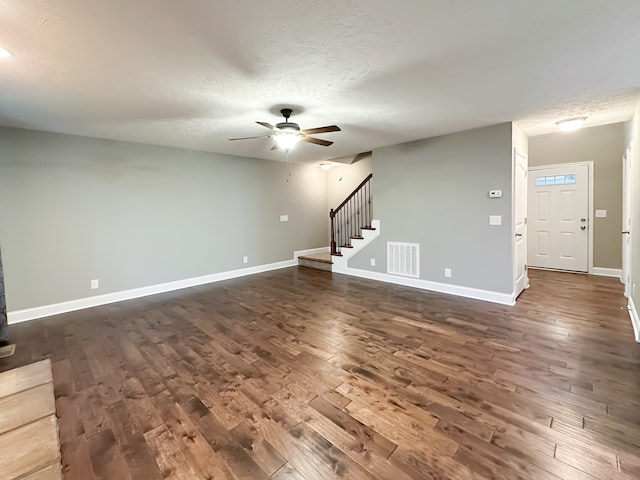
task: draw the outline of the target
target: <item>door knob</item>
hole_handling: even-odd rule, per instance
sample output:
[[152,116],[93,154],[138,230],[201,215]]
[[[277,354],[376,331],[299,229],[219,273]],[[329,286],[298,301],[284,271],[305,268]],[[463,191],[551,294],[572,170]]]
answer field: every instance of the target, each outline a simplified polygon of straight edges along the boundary
[[629,231],[623,231],[620,233],[624,234],[628,234],[631,232]]
[[516,233],[515,236],[517,237],[521,237],[524,235],[521,233]]
[[583,225],[579,228],[581,228],[581,230],[586,230],[586,226]]

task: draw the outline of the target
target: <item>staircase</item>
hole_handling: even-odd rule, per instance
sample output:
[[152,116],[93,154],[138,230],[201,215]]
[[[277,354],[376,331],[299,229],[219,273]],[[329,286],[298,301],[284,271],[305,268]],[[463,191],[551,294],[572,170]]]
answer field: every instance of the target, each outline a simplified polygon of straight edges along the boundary
[[353,192],[336,208],[330,210],[329,215],[331,222],[330,252],[298,257],[299,265],[329,271],[341,272],[347,269],[347,259],[351,257],[374,239],[379,236],[379,221],[373,219],[373,208],[371,186],[371,180],[374,174],[369,174]]

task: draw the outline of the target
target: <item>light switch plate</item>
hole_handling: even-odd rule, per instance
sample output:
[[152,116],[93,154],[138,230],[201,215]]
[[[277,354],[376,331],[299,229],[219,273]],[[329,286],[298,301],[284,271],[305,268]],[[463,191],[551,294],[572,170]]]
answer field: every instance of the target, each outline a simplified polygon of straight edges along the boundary
[[489,224],[493,226],[497,226],[501,225],[501,216],[499,215],[493,215],[489,216]]
[[600,218],[604,218],[607,217],[607,210],[596,210],[595,212],[595,216]]
[[280,215],[280,222],[287,222],[288,220],[288,215]]
[[492,198],[502,198],[503,194],[502,190],[490,190],[489,193],[489,197]]

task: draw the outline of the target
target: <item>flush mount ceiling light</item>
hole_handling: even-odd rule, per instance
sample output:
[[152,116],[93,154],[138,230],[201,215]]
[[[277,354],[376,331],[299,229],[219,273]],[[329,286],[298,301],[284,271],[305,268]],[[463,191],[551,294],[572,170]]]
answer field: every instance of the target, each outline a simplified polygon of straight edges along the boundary
[[332,168],[332,164],[330,163],[326,163],[320,163],[319,166],[322,170],[327,171],[331,169]]
[[0,58],[8,58],[13,57],[13,55],[9,50],[0,47]]
[[581,128],[587,117],[576,117],[556,122],[556,126],[557,124],[561,130],[566,132],[573,131],[577,130],[577,129]]

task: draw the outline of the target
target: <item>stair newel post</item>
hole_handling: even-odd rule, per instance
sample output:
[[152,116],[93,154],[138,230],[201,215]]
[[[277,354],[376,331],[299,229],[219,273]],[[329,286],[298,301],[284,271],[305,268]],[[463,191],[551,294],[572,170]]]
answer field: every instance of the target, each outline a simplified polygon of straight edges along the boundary
[[335,213],[333,209],[330,210],[331,228],[331,240],[330,245],[332,255],[337,253],[336,247],[335,234]]
[[[352,208],[352,221],[351,232],[350,237],[354,235],[357,227],[356,222],[357,224],[356,199],[357,195],[356,195],[352,198],[351,202]],[[351,244],[351,241],[348,242]]]
[[340,220],[341,230],[340,241],[339,245],[340,247],[345,244],[345,234],[346,230],[348,227],[348,221],[346,217],[346,208],[341,211],[341,216]]
[[339,228],[338,243],[338,249],[343,243],[343,239],[345,227],[344,210],[339,211],[338,224]]
[[369,181],[368,184],[368,198],[369,218],[370,222],[369,225],[371,228],[372,224],[373,215],[372,208],[372,200],[371,181]]
[[359,231],[361,225],[360,222],[360,204],[359,200],[360,196],[360,191],[354,198],[354,209],[355,213],[354,230],[354,234],[355,236],[359,236],[360,232]]
[[351,229],[350,220],[350,201],[348,201],[345,207],[346,225],[345,242],[342,244],[344,245],[348,243],[346,240],[350,234]]
[[346,213],[346,220],[347,226],[345,238],[345,243],[343,244],[347,244],[350,242],[346,241],[351,234],[351,201],[347,202],[347,204],[345,209]]
[[[362,208],[362,191],[361,189],[359,193],[358,191],[358,229],[363,225],[362,220],[364,217],[364,211]],[[358,235],[360,235],[360,233],[358,230]]]
[[364,195],[363,200],[363,207],[365,214],[365,226],[370,226],[369,211],[368,212],[367,197],[367,192],[369,187],[368,182],[365,186],[363,194]]

